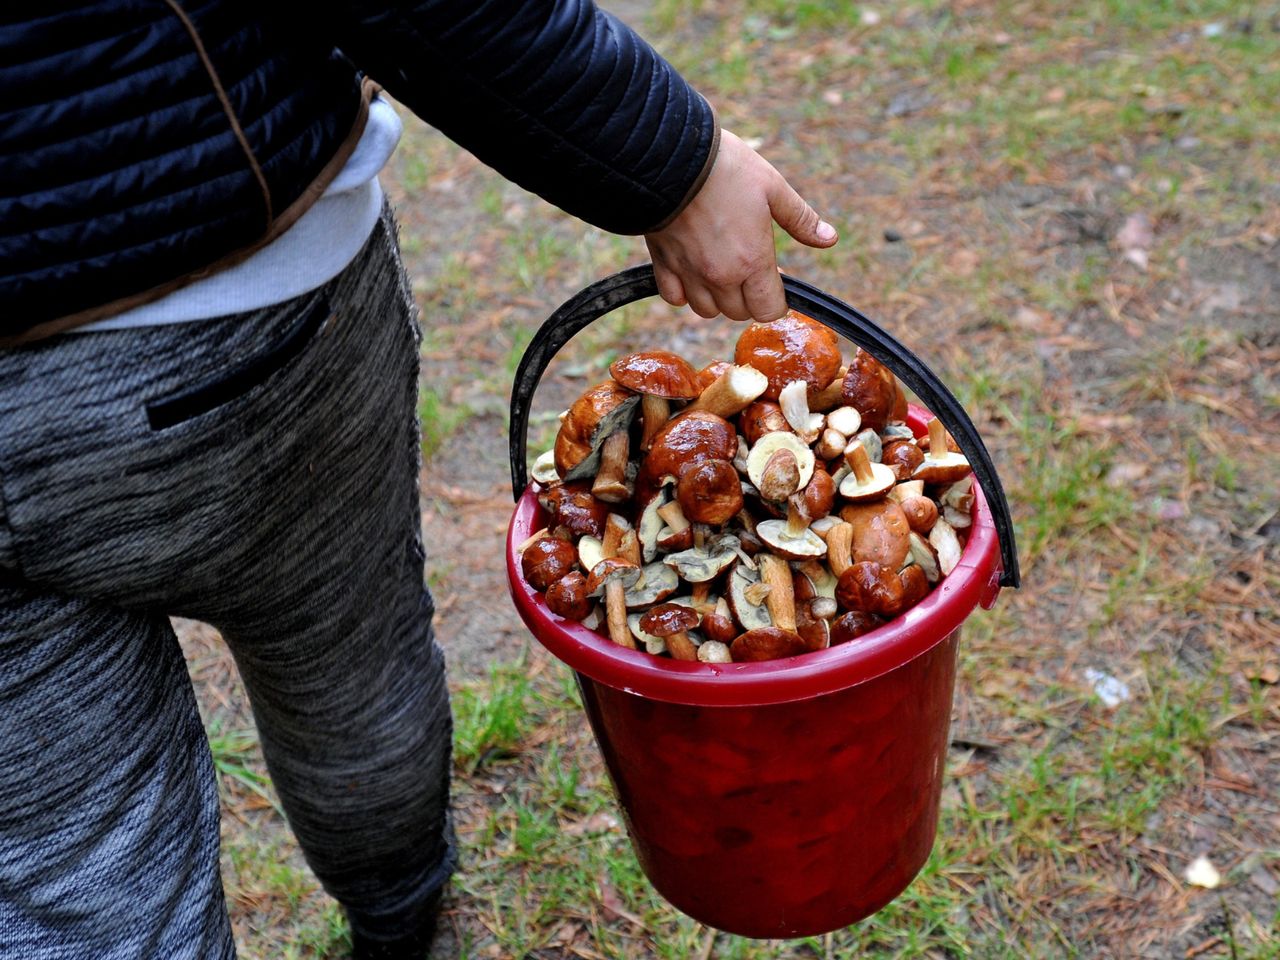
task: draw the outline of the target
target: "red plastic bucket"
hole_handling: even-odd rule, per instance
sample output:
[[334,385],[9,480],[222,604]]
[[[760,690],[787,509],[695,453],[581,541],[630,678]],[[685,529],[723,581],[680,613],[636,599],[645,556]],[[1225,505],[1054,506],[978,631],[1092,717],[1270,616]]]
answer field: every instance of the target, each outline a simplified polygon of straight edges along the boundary
[[[512,480],[517,502],[507,537],[508,584],[517,610],[537,640],[576,672],[591,725],[613,781],[638,860],[655,888],[675,906],[706,925],[749,937],[780,938],[818,934],[842,928],[879,910],[905,889],[928,858],[935,836],[946,752],[960,627],[976,606],[991,607],[1001,587],[1020,584],[1012,521],[996,470],[970,418],[933,372],[899,342],[850,306],[795,278],[783,277],[789,304],[875,354],[936,413],[967,455],[975,474],[972,528],[958,566],[921,602],[899,618],[854,641],[794,658],[760,663],[710,664],[664,659],[616,645],[610,639],[553,613],[523,577],[517,547],[545,523],[534,485],[526,485],[526,447],[531,398],[549,361],[570,337],[607,312],[657,292],[651,266],[618,273],[578,293],[546,321],[526,348],[513,385],[510,435]],[[908,422],[919,436],[930,414],[912,406]]]
[[[879,910],[904,890],[928,858],[936,833],[960,626],[977,605],[990,607],[999,591],[1000,550],[985,498],[976,484],[973,526],[959,565],[921,603],[896,620],[852,642],[787,660],[745,664],[704,664],[661,659],[620,646],[577,623],[555,616],[521,574],[518,546],[545,523],[533,487],[524,492],[511,519],[507,548],[508,579],[516,608],[538,641],[577,673],[587,714],[611,776],[638,859],[654,887],[677,908],[710,926],[747,937],[778,938],[818,934],[842,928]],[[920,434],[928,415],[913,407],[910,425]]]

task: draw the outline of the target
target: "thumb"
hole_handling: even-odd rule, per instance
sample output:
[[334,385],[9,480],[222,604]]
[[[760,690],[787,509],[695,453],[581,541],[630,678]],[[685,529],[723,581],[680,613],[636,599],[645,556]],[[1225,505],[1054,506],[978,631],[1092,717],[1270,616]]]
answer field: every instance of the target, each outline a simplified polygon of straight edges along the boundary
[[839,237],[834,227],[822,219],[816,211],[779,175],[778,183],[769,196],[769,208],[774,220],[791,236],[799,242],[809,246],[822,248],[832,246]]

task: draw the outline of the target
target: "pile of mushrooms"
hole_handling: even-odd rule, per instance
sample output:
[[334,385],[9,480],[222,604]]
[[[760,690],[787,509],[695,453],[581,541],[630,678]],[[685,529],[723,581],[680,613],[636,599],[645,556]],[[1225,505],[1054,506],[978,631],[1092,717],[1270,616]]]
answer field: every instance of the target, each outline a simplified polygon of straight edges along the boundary
[[973,499],[971,469],[936,418],[919,439],[906,424],[907,400],[895,376],[861,347],[846,366],[831,330],[793,311],[778,321],[747,326],[737,343],[733,362],[717,361],[698,371],[676,354],[656,349],[619,358],[610,367],[611,378],[587,391],[563,415],[555,446],[536,460],[532,471],[547,524],[520,547],[522,572],[553,613],[607,633],[617,644],[676,659],[723,663],[768,660],[811,652],[861,636],[916,604],[957,565],[970,522]]

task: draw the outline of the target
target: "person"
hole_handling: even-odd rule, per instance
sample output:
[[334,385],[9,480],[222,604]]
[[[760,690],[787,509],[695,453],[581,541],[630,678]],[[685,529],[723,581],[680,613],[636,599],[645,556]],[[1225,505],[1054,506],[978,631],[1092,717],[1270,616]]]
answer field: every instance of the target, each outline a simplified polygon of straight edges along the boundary
[[219,877],[219,818],[214,767],[170,616],[206,621],[219,629],[239,666],[274,786],[311,869],[348,915],[357,957],[425,957],[456,854],[448,807],[451,724],[442,653],[432,634],[433,601],[424,584],[418,496],[418,322],[377,175],[399,138],[399,121],[380,88],[513,181],[600,229],[645,237],[663,299],[709,317],[772,319],[786,311],[774,256],[773,223],[810,247],[830,246],[836,234],[757,152],[718,126],[711,106],[632,30],[587,0],[331,0],[316,4],[238,0],[69,0],[8,13],[0,24],[0,701],[0,957],[39,960],[229,958],[235,951]]

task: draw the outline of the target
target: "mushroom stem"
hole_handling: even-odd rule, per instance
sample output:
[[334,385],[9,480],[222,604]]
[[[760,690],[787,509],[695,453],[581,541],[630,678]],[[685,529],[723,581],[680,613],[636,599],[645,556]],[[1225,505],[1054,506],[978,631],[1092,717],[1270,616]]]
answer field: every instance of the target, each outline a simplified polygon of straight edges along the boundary
[[611,503],[621,503],[630,497],[631,491],[626,481],[626,470],[630,449],[629,433],[623,429],[615,432],[609,436],[602,447],[600,466],[592,487],[592,494],[599,499]]
[[787,523],[783,533],[784,538],[797,539],[804,536],[810,525],[803,494],[791,494],[788,500],[788,508]]
[[837,578],[852,565],[852,543],[854,530],[852,524],[842,521],[833,526],[828,532],[826,539],[828,551],[828,564],[831,571]]
[[658,514],[670,528],[673,534],[678,534],[689,528],[690,525],[678,501],[673,500],[656,509]]
[[794,633],[796,629],[796,621],[793,577],[789,566],[785,560],[771,554],[762,554],[759,559],[762,583],[767,584],[770,588],[765,598],[767,608],[775,626]]
[[694,547],[699,550],[704,549],[707,536],[708,536],[708,525],[701,523],[696,523],[693,525],[694,531]]
[[874,475],[866,449],[861,442],[854,441],[845,450],[846,461],[860,483],[871,483],[874,479]]
[[794,432],[807,444],[811,444],[818,436],[824,420],[823,416],[811,414],[807,397],[807,387],[804,380],[789,382],[779,393],[778,401],[785,419]]
[[714,605],[709,602],[711,586],[711,580],[692,583],[691,594],[691,607],[703,615],[714,611]]
[[641,548],[638,536],[634,528],[625,531],[622,535],[618,549],[618,555],[629,562],[638,567],[642,566],[642,557]]
[[946,439],[947,433],[941,421],[935,417],[928,422],[929,448],[930,455],[935,458],[945,455],[948,450]]
[[727,419],[739,413],[760,396],[768,387],[768,379],[753,367],[735,365],[730,367],[706,388],[684,411],[702,410]]
[[636,650],[636,644],[627,623],[627,615],[624,584],[618,580],[612,580],[605,584],[606,614],[609,634],[614,643]]
[[847,372],[847,366],[841,366],[837,375],[830,384],[818,391],[809,401],[809,410],[817,412],[824,412],[843,405],[842,393],[843,381]]
[[642,411],[642,435],[640,445],[641,449],[645,451],[649,449],[653,438],[670,417],[670,404],[667,399],[650,394],[643,394],[641,403]]
[[610,559],[619,555],[623,535],[630,529],[630,525],[626,519],[617,514],[610,514],[606,522],[601,544],[601,555],[603,559]]
[[688,661],[698,661],[697,647],[684,631],[678,631],[669,635],[665,639],[666,647],[674,659]]

